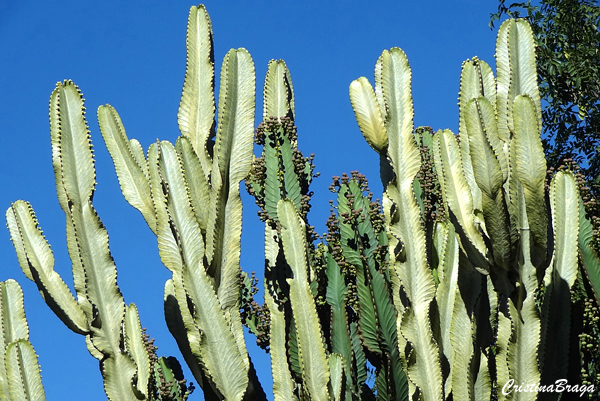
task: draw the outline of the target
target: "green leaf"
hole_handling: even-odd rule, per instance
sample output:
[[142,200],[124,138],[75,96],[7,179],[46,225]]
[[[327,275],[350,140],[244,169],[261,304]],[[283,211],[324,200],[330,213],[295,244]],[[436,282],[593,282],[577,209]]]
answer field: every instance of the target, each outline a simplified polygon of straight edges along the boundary
[[326,300],[331,308],[331,335],[330,339],[332,352],[342,356],[346,365],[346,371],[348,374],[351,370],[352,357],[353,353],[349,329],[349,323],[346,310],[345,299],[347,288],[345,282],[344,275],[329,252],[326,256],[327,268],[327,281]]

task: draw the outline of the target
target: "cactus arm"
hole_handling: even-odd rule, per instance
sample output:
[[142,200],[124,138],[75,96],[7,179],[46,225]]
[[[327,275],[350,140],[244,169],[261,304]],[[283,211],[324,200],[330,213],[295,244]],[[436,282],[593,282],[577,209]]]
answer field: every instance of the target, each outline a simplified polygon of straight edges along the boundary
[[151,366],[150,357],[143,339],[143,334],[137,308],[135,304],[131,303],[127,307],[124,324],[125,338],[125,348],[129,353],[134,361],[137,368],[136,380],[133,384],[135,385],[135,389],[139,392],[138,397],[143,399],[149,397],[148,391],[151,372]]
[[331,377],[330,386],[330,392],[332,396],[332,401],[342,401],[344,396],[344,392],[343,391],[344,387],[345,369],[346,364],[342,356],[338,354],[334,353],[330,355],[329,359],[330,379]]
[[253,61],[245,49],[231,50],[225,56],[221,72],[221,86],[219,98],[219,123],[214,151],[213,168],[211,175],[211,204],[216,205],[209,211],[209,221],[206,238],[206,256],[211,265],[210,273],[215,279],[220,300],[225,310],[236,306],[239,284],[239,263],[242,207],[239,195],[239,183],[248,175],[253,157],[254,106],[255,76]]
[[141,213],[151,230],[155,233],[156,227],[156,219],[154,207],[152,201],[149,179],[147,172],[146,161],[138,141],[129,141],[119,115],[111,105],[103,105],[98,108],[97,116],[101,132],[108,150],[112,158],[123,195],[128,202]]
[[79,334],[89,334],[88,321],[84,312],[73,296],[71,292],[60,276],[54,269],[54,258],[49,245],[43,235],[41,229],[38,225],[33,209],[29,203],[22,201],[16,201],[7,211],[6,216],[13,244],[17,252],[20,265],[27,277],[34,281],[47,304],[68,328]]
[[45,395],[41,379],[40,371],[36,354],[30,342],[25,339],[19,339],[10,343],[7,347],[6,352],[7,376],[10,392],[10,396],[5,398],[12,400],[20,400],[45,401]]
[[[456,139],[453,133],[447,130],[437,132],[434,136],[434,147],[433,147],[438,178],[442,187],[442,195],[444,202],[455,216],[458,223],[464,232],[468,241],[473,244],[477,252],[483,257],[487,257],[487,248],[485,244],[481,233],[476,226],[472,198],[470,191],[463,173],[460,153]],[[479,268],[487,269],[488,268],[479,261]]]
[[23,295],[20,285],[15,281],[11,279],[0,283],[0,399],[11,400],[45,400],[45,395],[41,380],[40,370],[36,354],[29,340],[29,332],[23,304]]
[[191,7],[189,15],[186,40],[187,57],[186,62],[186,70],[183,90],[178,113],[178,122],[181,133],[189,139],[198,156],[206,179],[209,179],[212,163],[211,150],[209,144],[210,137],[214,135],[215,113],[214,85],[215,81],[213,38],[211,20],[204,6]]
[[326,299],[331,308],[331,346],[332,352],[342,356],[346,365],[346,370],[349,374],[351,370],[352,359],[352,348],[345,302],[345,295],[348,289],[344,281],[344,275],[329,252],[326,256],[327,268],[327,286]]
[[294,392],[295,387],[288,364],[286,352],[286,330],[285,317],[283,312],[278,310],[278,308],[269,292],[265,292],[265,299],[270,311],[271,322],[270,329],[270,343],[271,369],[273,381],[273,392],[275,401],[285,401],[295,399]]
[[512,114],[513,103],[517,95],[529,95],[536,106],[535,114],[537,121],[541,122],[541,110],[539,90],[537,83],[537,76],[535,60],[535,45],[529,24],[524,20],[507,20],[501,26],[498,33],[496,48],[497,80],[497,96],[498,130],[501,141],[508,142],[511,135],[510,132],[514,130]]
[[586,216],[585,206],[583,205],[583,201],[580,197],[579,204],[579,225],[580,229],[579,234],[579,250],[581,257],[583,267],[583,271],[591,285],[597,303],[600,304],[600,259],[592,245],[593,235],[593,226]]
[[420,155],[413,133],[413,110],[410,89],[410,80],[411,74],[406,55],[399,49],[395,48],[390,51],[384,51],[377,62],[376,70],[381,69],[381,88],[375,92],[383,94],[387,111],[386,126],[389,137],[388,151],[397,179],[388,186],[384,198],[391,258],[390,263],[398,279],[392,279],[394,293],[399,293],[400,277],[408,299],[412,306],[404,307],[395,295],[394,299],[398,313],[397,328],[411,345],[414,353],[413,362],[408,367],[408,377],[421,389],[424,399],[437,400],[442,399],[442,377],[438,346],[430,335],[431,327],[429,316],[429,308],[435,292],[435,284],[427,260],[425,240],[425,234],[421,226],[420,208],[413,193],[413,182],[421,164]]
[[[273,393],[276,401],[285,401],[295,399],[294,391],[295,385],[290,371],[286,349],[287,337],[285,315],[271,293],[272,289],[268,280],[265,276],[265,301],[269,309],[271,318],[270,327],[270,343],[271,369],[273,381]],[[276,268],[277,255],[280,251],[277,231],[266,224],[265,227],[265,262],[271,271]]]
[[481,193],[482,210],[487,232],[490,238],[493,256],[496,264],[505,270],[510,269],[511,257],[511,248],[510,223],[503,190],[504,174],[499,160],[504,156],[503,150],[498,148],[500,144],[492,145],[494,139],[499,142],[496,131],[496,124],[493,106],[484,96],[467,103],[465,120],[470,144],[470,154],[468,158],[472,164],[475,180]]
[[7,376],[6,349],[12,342],[22,338],[29,339],[29,328],[28,328],[23,305],[23,295],[20,285],[15,281],[10,279],[5,282],[0,282],[0,385],[0,399],[10,399],[9,394],[9,386]]
[[248,385],[248,374],[247,355],[240,355],[239,349],[221,308],[211,282],[202,265],[196,266],[187,266],[183,268],[183,280],[188,296],[195,306],[194,315],[195,323],[200,330],[199,356],[217,387],[227,400],[241,400]]
[[263,120],[267,120],[270,117],[289,117],[294,121],[294,94],[290,72],[283,60],[271,60],[269,63],[263,93]]
[[[471,100],[482,96],[489,100],[494,106],[496,103],[496,81],[492,71],[488,64],[481,60],[474,58],[463,63],[461,72],[459,102],[459,134],[461,138],[460,144],[463,167],[467,181],[471,189],[475,209],[481,209],[480,189],[476,184],[473,171],[473,167],[471,163],[470,139],[466,123],[467,105]],[[508,166],[504,157],[503,173],[508,175]]]
[[170,221],[160,222],[161,226],[169,226],[171,231],[174,232],[173,236],[178,246],[171,248],[173,258],[181,257],[176,266],[184,264],[191,267],[202,266],[202,259],[204,255],[204,244],[201,231],[191,207],[190,201],[179,158],[172,144],[163,140],[160,144],[160,174],[166,187],[165,196],[167,211],[163,216],[168,216]]
[[95,173],[89,131],[84,117],[85,109],[81,92],[71,81],[67,81],[58,85],[51,95],[50,114],[59,119],[57,131],[50,134],[57,139],[57,154],[53,154],[53,164],[55,169],[60,171],[60,179],[56,180],[57,187],[63,187],[57,192],[63,192],[69,201],[82,205],[90,199],[94,190],[95,182]]
[[[515,173],[523,186],[527,209],[527,216],[534,244],[541,249],[545,249],[547,241],[547,226],[545,200],[545,188],[546,166],[542,143],[540,137],[540,127],[536,115],[536,107],[532,97],[519,95],[515,98],[513,115],[515,135],[511,144],[515,148],[513,165],[515,169]],[[541,263],[534,259],[534,265]]]
[[[570,172],[558,172],[552,179],[550,190],[550,199],[554,237],[554,253],[551,266],[546,272],[544,279],[546,286],[546,292],[542,311],[545,325],[542,334],[542,343],[546,350],[543,354],[542,373],[542,382],[558,379],[566,375],[569,347],[564,346],[557,349],[553,344],[568,344],[571,330],[571,298],[570,291],[577,277],[578,267],[578,243],[579,219],[573,217],[579,215],[579,196],[575,176]],[[548,331],[549,326],[552,330]]]
[[270,311],[271,322],[270,327],[270,342],[271,370],[273,381],[273,392],[275,401],[285,401],[295,399],[294,392],[295,387],[288,364],[286,352],[286,326],[284,313],[278,310],[277,305],[268,291],[265,294],[265,301]]
[[[202,388],[205,394],[207,390],[205,386],[200,365],[192,349],[192,344],[199,344],[199,337],[190,337],[190,334],[198,333],[197,328],[193,329],[188,329],[189,326],[196,327],[187,307],[186,295],[183,288],[174,284],[174,279],[170,279],[166,281],[164,289],[164,308],[165,320],[169,331],[175,339],[185,361],[197,382]],[[179,299],[185,299],[186,304],[184,308],[179,303]]]
[[474,400],[487,400],[491,399],[492,388],[492,384],[488,364],[488,358],[484,353],[480,353],[480,362],[479,369],[477,374],[477,378],[474,384],[473,397]]
[[285,255],[293,273],[293,278],[287,280],[290,286],[290,298],[297,330],[298,346],[300,362],[304,384],[313,400],[328,400],[329,366],[324,346],[315,304],[309,286],[307,272],[305,233],[304,223],[299,217],[295,206],[291,200],[281,200],[278,204],[278,215],[281,226],[282,241]]
[[151,176],[161,176],[167,189],[163,199],[154,199],[166,208],[158,214],[159,249],[165,243],[161,257],[166,266],[172,270],[175,282],[180,274],[187,295],[195,306],[194,311],[195,326],[186,325],[186,329],[191,332],[188,336],[200,331],[199,344],[192,344],[194,338],[189,338],[192,351],[205,365],[217,387],[227,399],[241,399],[246,388],[248,367],[240,353],[216,295],[211,278],[207,275],[202,261],[204,248],[201,232],[192,210],[188,196],[180,161],[174,147],[164,140],[160,145],[160,151],[158,157],[160,171],[155,171],[151,163]]
[[512,323],[511,318],[508,312],[500,311],[497,318],[496,349],[496,383],[498,398],[500,401],[511,398],[505,396],[502,392],[502,386],[511,379],[508,357],[509,358],[508,352],[510,339],[512,335]]
[[472,323],[460,293],[458,281],[459,269],[459,249],[454,227],[448,223],[437,223],[435,233],[440,263],[444,265],[437,268],[440,273],[440,282],[436,296],[440,312],[440,331],[442,335],[443,352],[447,356],[450,367],[449,377],[445,385],[445,395],[453,393],[453,399],[468,400],[472,399],[473,376],[471,372],[471,363],[474,355],[473,338],[474,334]]
[[[215,147],[215,160],[220,166],[225,163],[228,179],[222,185],[228,185],[227,199],[224,208],[223,219],[218,221],[223,222],[222,237],[219,241],[220,245],[220,270],[217,276],[218,289],[217,293],[221,306],[230,322],[239,350],[246,366],[249,364],[240,315],[237,307],[240,287],[240,263],[242,220],[242,204],[239,187],[242,180],[248,176],[254,156],[253,149],[255,103],[255,68],[250,54],[244,49],[239,49],[229,58],[227,70],[228,78],[224,78],[225,68],[222,69],[221,84],[227,86],[221,87],[219,107],[219,125]],[[226,95],[225,91],[232,92]]]
[[202,231],[205,232],[208,219],[208,210],[206,206],[209,202],[210,188],[203,173],[199,158],[194,150],[190,141],[187,137],[181,136],[176,143],[176,150],[181,160],[185,179],[186,182],[193,211],[197,221]]
[[83,268],[86,279],[86,296],[91,304],[95,305],[98,315],[102,316],[102,329],[91,329],[94,333],[92,341],[96,347],[104,353],[113,354],[119,353],[119,340],[120,327],[125,311],[125,307],[122,296],[116,284],[116,270],[108,249],[108,236],[91,204],[91,199],[95,184],[95,172],[90,138],[84,116],[85,110],[81,93],[77,87],[69,80],[57,86],[51,97],[51,114],[58,114],[60,121],[57,132],[51,132],[51,136],[56,139],[57,153],[53,154],[54,169],[60,171],[60,180],[57,180],[57,189],[62,188],[66,197],[69,201],[67,217],[77,235],[70,238],[71,243],[70,252],[74,251]]
[[397,176],[397,182],[406,185],[412,185],[413,179],[420,167],[420,155],[413,134],[413,107],[411,93],[411,73],[407,58],[404,52],[397,47],[383,52],[378,60],[377,64],[381,70],[381,88],[377,91],[383,94],[387,112],[385,127],[388,133],[388,152]]
[[388,143],[388,137],[381,112],[373,88],[365,77],[361,77],[351,83],[349,91],[350,99],[358,125],[364,137],[369,145],[376,151],[381,154],[386,154]]
[[[536,300],[538,285],[535,268],[531,261],[530,230],[525,208],[522,204],[519,209],[523,215],[520,219],[520,254],[517,260],[520,284],[515,290],[516,294],[507,301],[513,327],[513,336],[509,345],[508,359],[511,376],[517,383],[531,382],[536,383],[540,381],[540,373],[538,361],[538,354],[541,332],[541,323]],[[536,400],[536,393],[520,394],[520,400]],[[524,195],[521,195],[521,203],[525,202]]]
[[[125,306],[123,298],[116,281],[116,269],[108,247],[108,235],[91,203],[95,182],[95,173],[91,143],[86,121],[82,95],[71,81],[60,82],[51,96],[51,135],[53,146],[53,163],[59,200],[67,216],[67,230],[69,250],[72,261],[76,290],[80,293],[83,279],[85,299],[94,306],[93,315],[88,315],[91,332],[88,345],[93,355],[102,354],[100,368],[104,378],[104,387],[109,399],[136,399],[131,382],[136,370],[134,362],[121,348],[123,319],[125,315]],[[58,120],[59,124],[54,124],[53,120]]]

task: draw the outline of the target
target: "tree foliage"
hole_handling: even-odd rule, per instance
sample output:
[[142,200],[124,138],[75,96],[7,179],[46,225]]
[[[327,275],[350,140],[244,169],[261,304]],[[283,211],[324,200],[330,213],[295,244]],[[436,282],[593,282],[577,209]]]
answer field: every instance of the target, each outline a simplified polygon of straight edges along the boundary
[[597,153],[600,142],[600,8],[596,0],[543,0],[539,2],[517,2],[507,5],[506,0],[500,0],[497,13],[491,15],[490,27],[504,15],[517,18],[524,17],[531,24],[537,48],[538,77],[542,98],[543,138],[549,165],[557,166],[566,158],[571,158],[579,163],[588,179],[600,185],[600,158]]

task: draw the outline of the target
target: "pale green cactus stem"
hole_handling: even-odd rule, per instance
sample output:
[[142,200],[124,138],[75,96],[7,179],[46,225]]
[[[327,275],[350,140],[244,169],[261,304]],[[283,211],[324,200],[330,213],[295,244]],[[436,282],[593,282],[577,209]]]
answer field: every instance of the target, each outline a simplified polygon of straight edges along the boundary
[[29,329],[25,315],[22,289],[16,281],[10,279],[0,283],[0,327],[1,331],[0,342],[0,400],[20,400],[45,401],[45,394],[41,379],[40,368],[38,364],[37,356],[29,340]]
[[[214,91],[215,73],[211,22],[204,6],[191,7],[187,35],[187,65],[178,118],[181,135],[174,145],[164,140],[151,145],[146,160],[135,140],[128,140],[117,112],[109,105],[100,107],[98,114],[101,130],[114,163],[122,191],[129,203],[140,211],[157,237],[159,252],[163,263],[174,275],[165,288],[165,309],[179,313],[179,317],[167,316],[169,326],[196,378],[205,391],[218,393],[227,400],[239,400],[243,397],[258,397],[262,392],[257,381],[250,383],[253,373],[246,348],[238,304],[240,292],[240,246],[242,207],[239,191],[240,182],[248,175],[253,157],[253,146],[255,77],[253,60],[245,49],[230,50],[224,58],[221,70],[217,123],[215,123],[216,105]],[[249,388],[258,392],[244,395]]]
[[[589,247],[589,222],[583,216],[575,176],[569,172],[558,172],[553,176],[548,197],[545,189],[546,167],[541,138],[541,107],[536,78],[534,45],[530,28],[524,20],[509,20],[500,27],[496,51],[498,74],[497,81],[488,65],[477,59],[464,62],[461,77],[459,132],[460,142],[450,130],[438,131],[433,138],[433,154],[443,207],[449,214],[437,222],[431,238],[423,232],[420,210],[415,201],[414,182],[420,163],[412,126],[412,102],[410,98],[410,72],[404,53],[398,50],[384,51],[375,67],[375,90],[364,77],[351,83],[351,98],[359,126],[369,144],[382,153],[383,131],[387,134],[387,153],[395,176],[387,186],[384,201],[391,262],[396,275],[393,279],[395,298],[399,330],[406,342],[399,347],[412,383],[411,393],[418,393],[426,400],[446,399],[452,393],[454,399],[488,399],[495,393],[500,400],[507,399],[501,387],[511,379],[518,383],[552,383],[568,371],[563,361],[569,359],[569,345],[578,338],[570,326],[571,304],[570,289],[574,286],[578,270],[577,243],[582,248],[584,268],[588,264],[592,277],[597,270],[597,258]],[[518,393],[507,398],[522,400],[535,399],[535,393]],[[427,242],[435,252],[434,259],[426,256]],[[547,352],[551,344],[562,344],[559,351]],[[443,359],[447,361],[450,370],[440,370]],[[553,243],[549,245],[548,232],[554,236]],[[437,273],[435,282],[431,274],[431,268]],[[549,231],[548,209],[552,220]]]
[[106,393],[110,400],[136,400],[149,398],[150,363],[148,354],[143,345],[142,332],[135,305],[126,306],[116,281],[116,269],[108,248],[108,235],[91,203],[95,182],[95,173],[92,148],[86,121],[82,95],[77,87],[69,80],[57,85],[50,98],[50,121],[54,171],[59,202],[67,218],[67,243],[73,266],[73,276],[77,297],[75,298],[61,278],[54,270],[54,259],[49,246],[43,235],[31,206],[23,201],[17,201],[7,211],[6,216],[13,243],[22,269],[27,277],[35,282],[47,304],[66,325],[76,333],[86,335],[86,344],[91,354],[99,360]]

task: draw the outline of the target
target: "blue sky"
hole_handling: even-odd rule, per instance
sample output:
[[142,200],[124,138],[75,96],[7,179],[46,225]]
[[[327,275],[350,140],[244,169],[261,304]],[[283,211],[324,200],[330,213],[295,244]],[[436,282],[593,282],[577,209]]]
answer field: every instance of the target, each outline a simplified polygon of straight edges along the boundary
[[[17,198],[30,201],[56,257],[55,268],[69,285],[73,285],[65,238],[65,219],[57,202],[51,160],[48,115],[48,98],[57,81],[73,79],[86,97],[87,117],[94,144],[98,183],[93,201],[109,233],[111,250],[118,269],[118,282],[127,303],[137,303],[143,325],[156,340],[159,355],[173,355],[183,360],[163,321],[163,284],[170,276],[159,260],[155,238],[138,212],[122,198],[112,163],[97,127],[96,108],[108,102],[118,110],[130,138],[137,138],[145,148],[158,138],[174,141],[179,134],[176,117],[185,69],[185,32],[189,7],[195,3],[178,2],[107,0],[94,4],[74,0],[18,1],[0,0],[0,206],[3,213]],[[372,191],[380,198],[378,159],[363,139],[356,124],[347,93],[350,81],[365,75],[372,83],[374,64],[381,51],[397,45],[407,53],[412,69],[416,124],[458,130],[457,102],[461,62],[476,55],[494,66],[495,33],[488,28],[489,15],[497,10],[497,0],[415,1],[347,1],[205,1],[213,23],[216,69],[229,48],[246,47],[254,58],[259,96],[269,59],[284,59],[291,72],[295,93],[299,146],[306,155],[314,152],[316,168],[322,175],[311,185],[315,194],[309,219],[319,233],[325,233],[331,176],[358,169],[370,179]],[[83,399],[91,401],[106,399],[97,362],[86,350],[84,338],[69,331],[43,302],[34,284],[26,279],[20,269],[7,230],[0,230],[0,280],[14,278],[22,284],[33,345],[38,353],[47,400]],[[242,269],[260,272],[263,267],[262,228],[252,199],[245,195],[242,243]],[[262,384],[270,394],[270,360],[247,339]],[[262,96],[257,97],[257,116],[261,115]],[[202,399],[200,389],[190,399]]]

